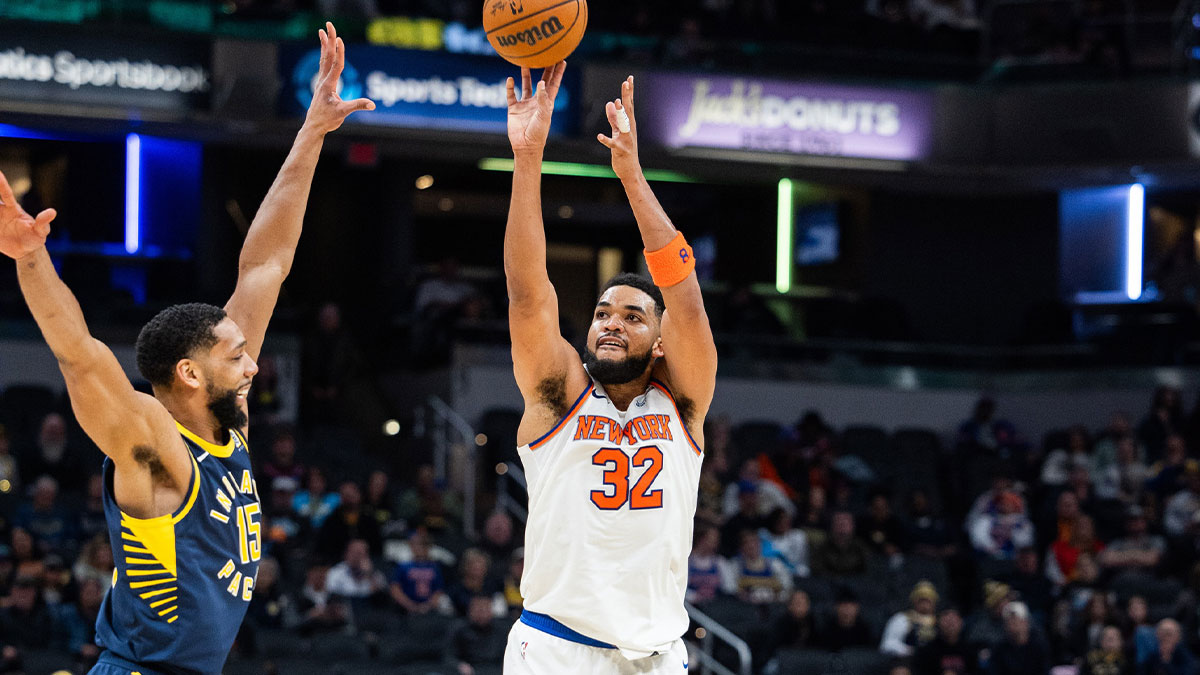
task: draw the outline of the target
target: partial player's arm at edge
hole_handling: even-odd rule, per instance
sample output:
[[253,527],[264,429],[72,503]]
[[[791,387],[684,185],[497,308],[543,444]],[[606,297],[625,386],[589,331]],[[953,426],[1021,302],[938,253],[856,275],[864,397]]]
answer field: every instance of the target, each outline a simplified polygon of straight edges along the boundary
[[27,303],[63,374],[77,420],[96,445],[120,467],[132,466],[147,459],[137,456],[137,449],[145,448],[155,455],[174,484],[187,488],[192,468],[186,452],[173,452],[183,449],[170,414],[157,400],[135,390],[116,358],[108,347],[91,336],[77,300],[58,276],[45,247],[17,260],[19,284]]
[[282,168],[259,209],[249,230],[239,258],[239,274],[236,289],[224,309],[246,336],[248,354],[257,361],[283,283],[290,271],[301,234],[308,198],[325,135],[339,128],[348,115],[356,111],[374,109],[374,104],[366,99],[342,101],[337,92],[337,84],[344,68],[345,47],[332,24],[327,22],[326,28],[320,31],[321,53],[317,87],[305,121]]

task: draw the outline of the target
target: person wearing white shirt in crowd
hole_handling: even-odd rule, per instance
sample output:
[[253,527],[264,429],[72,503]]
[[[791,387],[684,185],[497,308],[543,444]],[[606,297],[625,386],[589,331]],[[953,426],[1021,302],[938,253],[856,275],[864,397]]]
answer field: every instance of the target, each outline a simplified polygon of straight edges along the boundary
[[761,475],[761,468],[757,459],[752,458],[744,461],[740,468],[738,481],[732,483],[725,490],[723,502],[723,518],[728,519],[739,511],[739,497],[743,484],[752,484],[757,491],[758,507],[758,514],[763,517],[777,508],[782,508],[792,515],[796,515],[796,506],[779,485],[772,481],[763,479]]
[[880,652],[886,655],[905,658],[913,656],[918,648],[930,642],[937,637],[936,608],[939,596],[933,584],[928,581],[922,580],[916,584],[910,595],[911,608],[897,613],[891,617],[885,626],[880,646]]
[[1140,499],[1145,483],[1149,476],[1149,469],[1139,457],[1139,452],[1135,439],[1127,434],[1113,441],[1113,461],[1100,468],[1095,476],[1095,496],[1101,500],[1118,500],[1128,504],[1136,504]]
[[355,539],[348,543],[343,560],[331,568],[328,573],[325,587],[330,594],[354,600],[362,600],[385,591],[388,585],[385,576],[374,565],[370,557],[368,545],[365,540]]
[[1168,499],[1164,513],[1164,528],[1169,535],[1177,537],[1185,535],[1194,516],[1200,512],[1200,468],[1192,466],[1186,470],[1186,488]]
[[784,509],[777,508],[768,515],[766,527],[759,530],[759,535],[763,542],[764,555],[769,558],[773,557],[782,560],[792,574],[801,577],[810,576],[808,538],[804,531],[793,527],[793,516]]
[[995,514],[984,514],[971,524],[969,533],[972,545],[979,552],[995,560],[1015,560],[1017,550],[1034,545],[1035,536],[1034,526],[1023,510],[1024,506],[1023,500],[1015,493],[1009,492],[998,496]]

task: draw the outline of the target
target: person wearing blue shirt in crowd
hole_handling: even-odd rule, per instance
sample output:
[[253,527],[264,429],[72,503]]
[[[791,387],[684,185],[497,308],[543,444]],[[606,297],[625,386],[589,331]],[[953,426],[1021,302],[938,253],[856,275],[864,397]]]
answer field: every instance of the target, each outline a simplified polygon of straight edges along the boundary
[[22,505],[16,517],[16,524],[29,532],[34,538],[41,552],[74,552],[77,546],[78,531],[76,518],[58,502],[58,482],[49,476],[40,476],[33,485],[31,502]]
[[398,564],[394,572],[390,588],[393,599],[409,614],[425,614],[437,609],[444,595],[444,579],[439,566],[430,556],[431,546],[428,533],[418,528],[411,536],[409,542],[413,560]]
[[1196,659],[1181,641],[1182,631],[1180,624],[1172,619],[1164,619],[1158,623],[1156,633],[1158,648],[1145,663],[1139,664],[1138,675],[1197,675],[1200,671]]

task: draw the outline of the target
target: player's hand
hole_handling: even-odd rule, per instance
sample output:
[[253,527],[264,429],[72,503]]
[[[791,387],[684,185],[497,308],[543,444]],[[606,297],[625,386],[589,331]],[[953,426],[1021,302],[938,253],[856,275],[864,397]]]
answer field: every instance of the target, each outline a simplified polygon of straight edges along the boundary
[[32,217],[20,206],[5,176],[0,172],[0,229],[0,253],[16,260],[24,257],[43,247],[50,230],[50,224],[58,213],[53,209],[47,209],[38,214],[36,218]]
[[[622,83],[621,98],[606,103],[605,112],[612,129],[612,136],[598,135],[598,140],[612,152],[612,167],[618,177],[623,180],[637,176],[641,171],[637,140],[637,124],[634,112],[634,79],[631,75]],[[624,123],[628,123],[628,131],[621,129]]]
[[543,152],[550,130],[555,100],[559,92],[566,65],[565,60],[545,70],[535,92],[532,87],[531,69],[521,68],[522,92],[521,99],[517,98],[514,79],[510,77],[507,82],[508,122],[508,135],[515,155],[539,155]]
[[308,111],[305,124],[322,133],[328,133],[337,130],[349,115],[360,110],[375,110],[375,104],[371,100],[362,98],[351,101],[343,101],[340,96],[340,80],[345,64],[345,46],[331,22],[326,22],[326,28],[319,31],[321,43],[321,56],[318,76],[313,98]]

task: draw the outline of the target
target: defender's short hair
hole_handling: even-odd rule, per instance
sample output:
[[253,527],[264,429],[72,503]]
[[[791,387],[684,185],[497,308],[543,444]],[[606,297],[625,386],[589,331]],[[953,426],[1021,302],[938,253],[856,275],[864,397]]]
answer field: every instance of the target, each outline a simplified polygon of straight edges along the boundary
[[180,360],[191,357],[197,350],[210,349],[218,340],[213,328],[228,316],[222,308],[202,303],[190,303],[170,307],[161,311],[142,328],[137,340],[135,350],[137,366],[143,377],[155,386],[170,386],[173,381],[175,366]]
[[608,290],[616,286],[629,286],[642,291],[651,297],[655,304],[655,314],[659,319],[663,316],[665,308],[661,291],[649,278],[633,273],[620,273],[606,282],[600,291],[600,297]]

